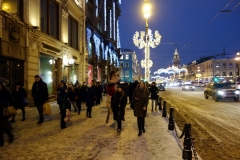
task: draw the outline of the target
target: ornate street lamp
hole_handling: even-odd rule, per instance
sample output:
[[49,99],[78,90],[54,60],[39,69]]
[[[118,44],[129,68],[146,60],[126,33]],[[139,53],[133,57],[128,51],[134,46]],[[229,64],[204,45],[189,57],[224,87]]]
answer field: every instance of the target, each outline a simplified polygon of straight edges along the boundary
[[148,27],[148,18],[150,17],[151,13],[151,6],[148,1],[149,0],[145,0],[145,2],[143,6],[144,17],[146,20],[146,31],[141,31],[140,34],[137,30],[135,33],[133,37],[133,41],[135,45],[136,46],[140,49],[145,48],[145,59],[141,61],[141,64],[144,69],[145,67],[145,80],[148,81],[150,80],[150,68],[153,64],[153,63],[150,59],[150,47],[154,48],[158,45],[160,44],[161,36],[158,31],[155,31],[155,36],[153,36],[152,32]]

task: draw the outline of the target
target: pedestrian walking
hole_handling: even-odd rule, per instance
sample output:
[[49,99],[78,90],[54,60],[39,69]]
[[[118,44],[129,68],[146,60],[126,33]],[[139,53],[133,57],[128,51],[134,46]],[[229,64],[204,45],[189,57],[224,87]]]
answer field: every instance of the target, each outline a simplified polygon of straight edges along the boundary
[[59,105],[62,105],[63,101],[63,99],[66,93],[65,92],[61,92],[63,89],[63,91],[67,90],[67,86],[65,82],[63,81],[65,80],[61,80],[57,90],[57,99],[56,97],[57,103],[59,106],[60,113],[58,114],[61,114],[61,106]]
[[109,120],[109,116],[112,114],[111,103],[111,99],[112,95],[116,92],[116,88],[115,87],[116,83],[120,80],[118,73],[114,72],[116,71],[111,71],[110,74],[108,81],[108,83],[106,87],[107,91],[107,98],[106,105],[108,110],[107,115],[106,122],[107,124]]
[[71,105],[70,110],[71,111],[72,106],[73,106],[75,114],[77,112],[76,99],[76,93],[75,92],[72,84],[69,84],[68,87],[68,97]]
[[147,111],[147,108],[149,100],[149,95],[148,90],[144,82],[145,81],[140,81],[140,82],[137,87],[134,91],[132,96],[134,101],[134,116],[137,117],[138,128],[139,130],[138,136],[141,136],[143,131],[144,134],[145,132],[145,119]]
[[87,110],[86,113],[86,117],[92,118],[91,113],[92,115],[92,108],[94,105],[94,100],[96,96],[96,94],[92,88],[91,89],[91,84],[88,84],[84,92],[86,103]]
[[[26,91],[19,82],[18,84],[17,82],[15,90],[13,91],[14,101],[14,107],[17,109],[21,109],[22,113],[22,120],[20,121],[25,121],[25,111],[26,101],[27,95]],[[11,121],[10,122],[14,123],[15,121],[15,116],[13,116]]]
[[125,116],[125,109],[127,102],[127,94],[124,92],[123,87],[123,86],[119,84],[117,90],[113,95],[111,98],[111,106],[113,113],[113,115],[114,121],[115,119],[118,125],[117,131],[117,135],[120,135],[121,134],[122,126],[122,121],[125,121],[124,114]]
[[58,102],[60,110],[61,117],[60,121],[60,125],[61,129],[65,129],[66,127],[66,122],[64,120],[66,116],[66,113],[69,109],[70,111],[71,105],[69,101],[67,92],[68,92],[67,88],[63,86],[59,88],[58,91],[60,96],[59,97]]
[[4,107],[5,108],[9,106],[9,105],[13,105],[14,102],[13,97],[13,96],[10,90],[6,85],[6,79],[4,78],[0,78],[0,146],[2,146],[4,145],[4,141],[3,132],[4,132],[8,135],[9,139],[9,143],[12,143],[14,139],[14,137],[12,133],[12,128],[8,121],[9,117],[5,117],[3,114]]
[[82,89],[80,82],[78,85],[77,83],[75,89],[76,97],[75,95],[76,104],[78,111],[77,110],[78,114],[79,115],[80,115],[81,109],[81,105],[84,95],[83,91],[84,92],[83,88],[84,89],[83,87]]
[[46,83],[44,82],[43,81],[39,76],[40,75],[35,75],[34,78],[35,78],[35,82],[33,83],[32,90],[32,96],[34,100],[34,103],[38,110],[39,116],[39,121],[36,123],[41,124],[44,122],[43,111],[43,104],[47,102],[48,100],[48,91]]
[[159,91],[157,87],[156,88],[156,83],[154,82],[152,82],[151,87],[149,89],[150,94],[150,98],[152,101],[152,110],[150,111],[154,111],[154,105],[155,107],[155,111],[157,111],[157,106],[158,92]]
[[99,82],[96,82],[95,90],[96,94],[96,105],[100,105],[101,95],[102,95],[103,89]]

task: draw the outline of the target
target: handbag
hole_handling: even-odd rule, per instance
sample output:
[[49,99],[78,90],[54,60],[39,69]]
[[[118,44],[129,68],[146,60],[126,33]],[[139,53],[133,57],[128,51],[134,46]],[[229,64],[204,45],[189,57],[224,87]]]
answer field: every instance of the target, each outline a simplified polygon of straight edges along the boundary
[[12,106],[8,105],[8,106],[3,108],[3,115],[6,117],[11,117],[16,115],[17,114],[17,110]]
[[66,117],[64,119],[65,122],[69,122],[70,120],[70,114],[71,114],[69,110],[70,109],[66,109]]
[[48,103],[44,103],[43,106],[43,114],[46,115],[50,115],[51,113],[51,108],[49,103],[47,102]]

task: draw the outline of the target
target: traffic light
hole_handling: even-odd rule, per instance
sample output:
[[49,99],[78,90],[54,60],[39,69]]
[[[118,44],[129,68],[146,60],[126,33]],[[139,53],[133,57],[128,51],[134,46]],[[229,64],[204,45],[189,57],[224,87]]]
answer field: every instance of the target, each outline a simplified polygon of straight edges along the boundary
[[219,83],[219,78],[217,77],[213,77],[213,82],[215,83]]

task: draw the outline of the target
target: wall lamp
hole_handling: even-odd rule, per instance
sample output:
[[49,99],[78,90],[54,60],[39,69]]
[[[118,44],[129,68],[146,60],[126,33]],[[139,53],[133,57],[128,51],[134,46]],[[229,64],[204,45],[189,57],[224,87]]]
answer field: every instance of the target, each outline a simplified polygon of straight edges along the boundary
[[74,61],[74,59],[69,59],[68,61],[68,65],[65,65],[64,68],[69,67],[73,67]]

